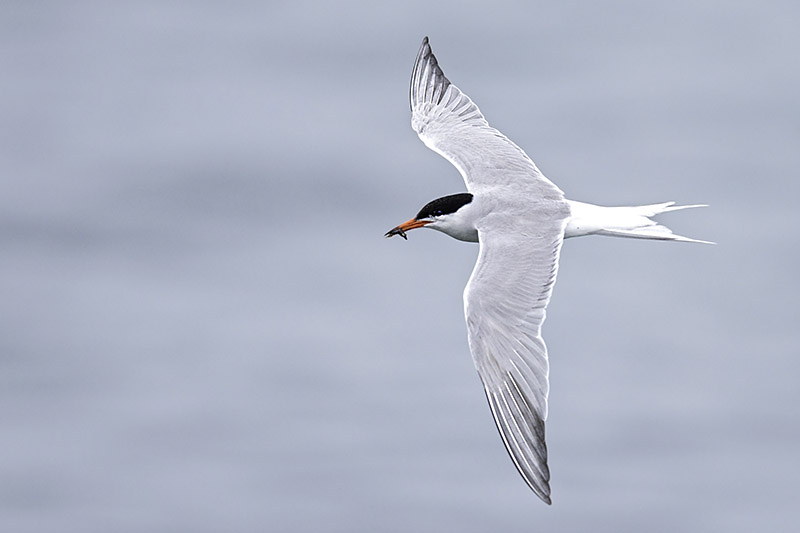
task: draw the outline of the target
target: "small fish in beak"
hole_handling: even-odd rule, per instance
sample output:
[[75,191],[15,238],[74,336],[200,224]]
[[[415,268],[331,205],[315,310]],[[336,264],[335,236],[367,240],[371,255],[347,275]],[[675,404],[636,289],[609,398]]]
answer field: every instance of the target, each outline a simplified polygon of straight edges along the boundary
[[395,235],[399,235],[407,240],[406,232],[412,229],[419,228],[424,226],[432,222],[431,220],[421,220],[415,218],[401,224],[391,230],[385,234],[387,238]]
[[405,239],[407,241],[407,237],[405,231],[398,226],[394,228],[385,234],[386,239],[395,235],[399,235]]

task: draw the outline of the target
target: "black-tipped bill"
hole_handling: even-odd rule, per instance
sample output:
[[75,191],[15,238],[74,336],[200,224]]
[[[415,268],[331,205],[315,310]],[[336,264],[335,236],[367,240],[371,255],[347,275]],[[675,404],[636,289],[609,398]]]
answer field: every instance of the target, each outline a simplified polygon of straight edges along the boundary
[[412,219],[394,228],[385,234],[385,237],[389,238],[395,235],[399,235],[407,240],[406,232],[412,229],[422,227],[431,222],[430,220],[422,220]]

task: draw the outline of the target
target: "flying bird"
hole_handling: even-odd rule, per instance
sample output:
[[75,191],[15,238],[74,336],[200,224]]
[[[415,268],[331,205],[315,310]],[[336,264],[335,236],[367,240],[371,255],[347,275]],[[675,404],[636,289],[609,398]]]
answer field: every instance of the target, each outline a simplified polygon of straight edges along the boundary
[[490,126],[474,102],[446,78],[425,37],[414,64],[410,87],[411,125],[425,145],[452,163],[462,175],[468,191],[439,198],[427,203],[415,217],[385,233],[387,238],[398,234],[404,238],[409,230],[422,227],[440,231],[458,240],[479,243],[479,257],[463,294],[469,347],[499,433],[512,461],[529,487],[547,504],[551,503],[545,432],[549,386],[549,367],[547,350],[541,331],[557,273],[560,250],[564,239],[591,234],[644,239],[708,243],[675,234],[651,219],[654,215],[702,205],[677,205],[673,202],[627,207],[605,207],[566,199],[563,192],[542,174],[525,152],[500,132]]

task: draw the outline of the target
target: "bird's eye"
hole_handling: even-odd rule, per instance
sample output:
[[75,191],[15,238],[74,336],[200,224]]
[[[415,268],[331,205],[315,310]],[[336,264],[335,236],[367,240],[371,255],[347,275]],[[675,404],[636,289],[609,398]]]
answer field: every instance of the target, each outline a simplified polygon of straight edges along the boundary
[[438,210],[434,211],[433,215],[436,216],[440,216],[442,215],[442,211],[441,210]]

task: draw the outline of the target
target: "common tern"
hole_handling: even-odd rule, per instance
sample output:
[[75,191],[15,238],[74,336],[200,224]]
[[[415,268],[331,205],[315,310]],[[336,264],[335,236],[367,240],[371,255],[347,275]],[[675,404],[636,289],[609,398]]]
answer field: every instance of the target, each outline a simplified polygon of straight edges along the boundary
[[479,257],[463,294],[469,347],[502,440],[516,468],[530,488],[547,504],[551,503],[545,431],[547,412],[549,362],[541,330],[556,277],[561,246],[565,238],[589,235],[602,235],[645,239],[709,243],[677,235],[651,219],[654,215],[703,205],[676,205],[672,202],[641,206],[605,207],[566,199],[563,192],[542,174],[525,152],[500,132],[490,126],[474,102],[446,78],[425,37],[414,64],[410,88],[411,125],[425,145],[452,163],[462,175],[468,191],[436,199],[422,207],[415,217],[385,233],[387,238],[397,234],[405,238],[408,231],[423,227],[439,231],[461,241],[480,242]]

